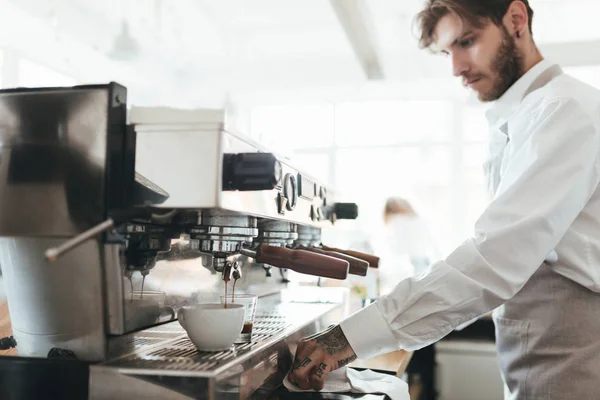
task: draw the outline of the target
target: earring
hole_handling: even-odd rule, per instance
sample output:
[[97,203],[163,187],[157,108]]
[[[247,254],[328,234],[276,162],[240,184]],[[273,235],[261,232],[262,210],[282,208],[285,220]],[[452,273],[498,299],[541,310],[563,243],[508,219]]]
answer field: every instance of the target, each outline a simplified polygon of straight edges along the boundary
[[516,32],[516,37],[519,38],[521,37],[521,35],[519,31]]

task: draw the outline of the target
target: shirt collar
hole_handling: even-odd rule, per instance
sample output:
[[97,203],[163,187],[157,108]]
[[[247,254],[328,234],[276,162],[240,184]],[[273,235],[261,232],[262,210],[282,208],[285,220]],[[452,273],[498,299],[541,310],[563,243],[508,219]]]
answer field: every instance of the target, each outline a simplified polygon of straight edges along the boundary
[[531,68],[520,78],[497,100],[493,104],[486,112],[486,117],[491,125],[492,124],[500,119],[505,120],[512,114],[514,113],[528,92],[531,86],[541,74],[555,65],[549,61],[543,59]]

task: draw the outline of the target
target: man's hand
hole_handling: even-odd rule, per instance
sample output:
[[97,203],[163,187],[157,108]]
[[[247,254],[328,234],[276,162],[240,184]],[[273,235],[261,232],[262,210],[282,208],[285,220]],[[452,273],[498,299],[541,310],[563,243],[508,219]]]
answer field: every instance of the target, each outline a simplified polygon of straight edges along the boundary
[[326,330],[305,338],[300,341],[296,353],[294,363],[288,377],[290,381],[302,389],[311,389],[320,390],[323,388],[325,380],[329,372],[342,367],[354,361],[357,357],[347,340],[342,330],[339,326],[332,326]]

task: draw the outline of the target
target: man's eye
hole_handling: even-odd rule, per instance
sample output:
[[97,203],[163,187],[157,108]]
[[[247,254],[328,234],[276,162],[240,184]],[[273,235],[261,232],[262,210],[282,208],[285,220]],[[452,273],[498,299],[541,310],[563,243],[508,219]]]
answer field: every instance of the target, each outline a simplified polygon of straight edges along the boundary
[[459,44],[462,48],[466,48],[469,47],[474,43],[474,39],[473,38],[469,38],[462,41],[461,40]]

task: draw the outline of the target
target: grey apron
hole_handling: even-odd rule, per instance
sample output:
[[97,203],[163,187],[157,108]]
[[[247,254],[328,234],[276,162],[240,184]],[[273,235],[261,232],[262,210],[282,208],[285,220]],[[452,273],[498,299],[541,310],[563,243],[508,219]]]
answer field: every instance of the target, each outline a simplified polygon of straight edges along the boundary
[[[505,384],[505,400],[533,400],[600,399],[600,295],[555,272],[552,263],[544,262],[516,296],[494,311],[494,317],[499,364]],[[484,165],[489,190],[496,192],[500,179],[504,148],[501,140],[496,140],[496,148],[491,151],[492,158]],[[542,86],[561,73],[560,68],[549,68],[532,86],[531,90]],[[497,136],[507,132],[491,132]]]

